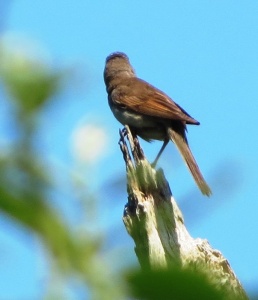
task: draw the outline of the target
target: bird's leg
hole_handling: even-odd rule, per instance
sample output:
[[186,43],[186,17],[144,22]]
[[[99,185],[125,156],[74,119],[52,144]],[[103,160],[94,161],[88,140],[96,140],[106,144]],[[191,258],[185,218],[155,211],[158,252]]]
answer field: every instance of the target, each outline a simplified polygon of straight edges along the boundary
[[155,168],[158,161],[158,160],[166,147],[169,141],[169,139],[165,139],[163,144],[157,156],[152,164],[151,164],[153,168]]

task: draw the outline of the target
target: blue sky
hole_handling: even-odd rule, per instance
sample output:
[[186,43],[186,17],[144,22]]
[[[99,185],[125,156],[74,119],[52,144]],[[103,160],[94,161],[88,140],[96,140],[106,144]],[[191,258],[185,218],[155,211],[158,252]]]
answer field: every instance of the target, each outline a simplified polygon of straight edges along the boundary
[[[6,32],[16,32],[40,43],[50,54],[57,65],[78,67],[81,73],[74,87],[70,86],[53,108],[49,109],[43,130],[45,150],[54,160],[72,165],[71,138],[74,130],[81,120],[104,127],[107,133],[106,155],[92,166],[95,176],[94,184],[99,191],[102,201],[115,203],[113,209],[106,208],[100,219],[101,226],[108,224],[107,233],[118,232],[119,239],[110,241],[109,247],[125,247],[133,260],[133,245],[126,233],[121,220],[123,208],[126,200],[125,188],[121,187],[114,196],[110,188],[106,194],[105,189],[110,181],[124,176],[124,166],[117,142],[119,125],[109,110],[103,79],[103,69],[106,56],[115,51],[122,51],[127,54],[139,77],[143,78],[168,94],[202,125],[188,128],[188,137],[191,148],[201,169],[214,192],[210,200],[202,197],[173,145],[169,145],[159,163],[164,169],[174,195],[184,214],[191,236],[205,238],[228,259],[236,274],[246,289],[253,290],[258,285],[258,238],[257,198],[258,166],[257,150],[258,146],[257,130],[258,92],[258,1],[252,1],[126,1],[53,1],[14,1],[5,8],[1,21]],[[21,233],[11,222],[1,215],[0,237],[1,251],[0,288],[0,299],[9,294],[12,299],[21,299],[16,295],[38,295],[46,272],[40,258],[42,254],[36,238]],[[162,144],[158,142],[150,144],[142,142],[142,147],[151,162]],[[69,211],[69,205],[61,204],[64,211]],[[16,291],[11,290],[16,285]]]

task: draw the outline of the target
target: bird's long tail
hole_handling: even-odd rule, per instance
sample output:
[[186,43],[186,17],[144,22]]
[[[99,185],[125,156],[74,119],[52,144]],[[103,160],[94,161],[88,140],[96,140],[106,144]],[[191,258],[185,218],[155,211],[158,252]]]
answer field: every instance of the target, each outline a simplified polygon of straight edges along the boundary
[[187,139],[185,135],[185,130],[184,128],[180,128],[177,130],[170,128],[168,128],[168,134],[171,140],[174,142],[178,149],[185,162],[191,173],[196,183],[203,194],[209,196],[212,194],[211,190],[203,177],[199,168],[194,158],[188,145]]

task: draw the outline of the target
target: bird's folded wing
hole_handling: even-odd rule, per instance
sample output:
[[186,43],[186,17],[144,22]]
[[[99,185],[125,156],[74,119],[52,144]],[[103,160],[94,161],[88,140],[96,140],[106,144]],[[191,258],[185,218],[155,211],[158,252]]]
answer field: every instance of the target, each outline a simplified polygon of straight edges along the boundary
[[164,93],[146,82],[140,79],[136,78],[132,78],[126,81],[126,84],[121,86],[121,90],[117,93],[116,102],[121,105],[136,112],[146,115],[168,119],[175,120],[179,120],[183,121],[188,124],[194,124],[199,125],[199,122],[193,118],[183,109]]

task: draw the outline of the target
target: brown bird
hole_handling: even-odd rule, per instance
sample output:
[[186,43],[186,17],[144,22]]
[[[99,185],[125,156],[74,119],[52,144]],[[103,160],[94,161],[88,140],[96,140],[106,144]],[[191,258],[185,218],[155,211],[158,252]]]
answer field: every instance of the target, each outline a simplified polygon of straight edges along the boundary
[[124,125],[128,125],[135,133],[146,141],[157,140],[165,141],[154,162],[154,166],[170,140],[175,143],[201,192],[205,195],[210,196],[212,192],[202,175],[188,145],[186,134],[186,124],[199,125],[200,123],[193,118],[182,108],[177,104],[167,95],[153,86],[137,77],[132,67],[126,54],[120,52],[116,52],[107,57],[104,72],[104,79],[108,96],[109,105],[114,115],[118,121]]

